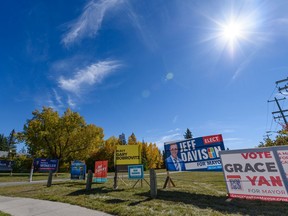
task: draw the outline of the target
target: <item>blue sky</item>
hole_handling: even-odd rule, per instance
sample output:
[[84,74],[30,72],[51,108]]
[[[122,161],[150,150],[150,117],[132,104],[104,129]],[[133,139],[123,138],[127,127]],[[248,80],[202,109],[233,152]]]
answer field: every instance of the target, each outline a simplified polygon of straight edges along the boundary
[[[1,30],[0,41],[0,67],[1,75],[0,96],[1,100],[0,125],[0,133],[9,134],[11,130],[21,131],[27,119],[32,117],[32,111],[48,105],[61,113],[69,107],[84,117],[87,123],[92,123],[103,128],[106,139],[123,133],[128,137],[133,131],[139,140],[156,143],[162,149],[164,141],[180,140],[188,127],[196,137],[222,133],[225,146],[231,149],[251,148],[257,146],[268,130],[275,131],[280,129],[279,121],[274,121],[271,112],[277,110],[275,103],[266,103],[276,97],[283,97],[275,87],[275,81],[287,78],[288,58],[288,2],[284,0],[266,1],[162,0],[96,0],[92,1],[72,0],[51,1],[47,0],[31,0],[21,1],[11,0],[2,2],[0,17]],[[284,110],[287,104],[284,99],[280,104]]]

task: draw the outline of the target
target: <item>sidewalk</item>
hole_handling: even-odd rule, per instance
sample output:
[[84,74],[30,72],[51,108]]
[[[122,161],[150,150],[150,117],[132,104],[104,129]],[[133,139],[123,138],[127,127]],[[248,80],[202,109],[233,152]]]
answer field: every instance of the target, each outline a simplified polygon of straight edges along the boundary
[[28,198],[8,197],[0,196],[0,211],[10,214],[14,216],[77,216],[81,215],[90,216],[108,216],[110,215],[99,211],[84,208],[79,206],[62,203],[50,201],[40,200]]

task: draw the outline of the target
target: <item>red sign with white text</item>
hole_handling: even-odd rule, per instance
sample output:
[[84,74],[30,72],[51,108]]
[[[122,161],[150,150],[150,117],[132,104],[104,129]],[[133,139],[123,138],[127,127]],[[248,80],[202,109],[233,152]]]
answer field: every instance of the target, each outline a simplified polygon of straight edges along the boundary
[[99,178],[107,178],[108,165],[108,161],[107,160],[105,161],[96,161],[95,164],[95,170],[94,177]]
[[222,135],[218,134],[220,135],[207,136],[203,137],[203,141],[204,145],[216,143],[221,142],[223,142]]

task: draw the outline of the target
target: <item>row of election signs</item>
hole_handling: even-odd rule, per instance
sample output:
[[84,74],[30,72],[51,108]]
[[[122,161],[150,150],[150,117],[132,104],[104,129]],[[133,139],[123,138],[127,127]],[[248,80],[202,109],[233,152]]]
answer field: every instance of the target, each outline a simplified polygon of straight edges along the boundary
[[[48,172],[53,171],[51,172],[56,172],[58,167],[58,161],[59,160],[55,159],[36,158],[33,162],[34,171],[37,172]],[[75,160],[71,162],[70,174],[72,180],[85,180],[86,172],[87,168],[85,162],[77,160]],[[107,181],[108,161],[96,161],[95,164],[95,168],[93,181],[99,183],[103,183]]]
[[201,137],[178,141],[170,142],[164,144],[166,169],[169,171],[223,171],[225,180],[229,198],[235,198],[256,199],[268,201],[284,201],[288,202],[288,146],[235,150],[231,150],[225,151],[222,135],[216,135]]

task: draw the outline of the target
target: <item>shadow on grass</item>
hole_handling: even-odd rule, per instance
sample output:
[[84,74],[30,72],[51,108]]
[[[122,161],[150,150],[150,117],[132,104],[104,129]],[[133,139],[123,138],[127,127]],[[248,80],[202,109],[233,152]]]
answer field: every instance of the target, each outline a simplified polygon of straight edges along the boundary
[[118,199],[108,199],[110,200],[106,200],[105,203],[112,204],[117,204],[121,203],[126,202],[126,200]]
[[146,202],[152,200],[152,198],[145,198],[147,199],[135,202],[130,203],[128,206],[136,206],[144,202]]
[[[253,215],[284,215],[288,215],[288,206],[286,202],[266,202],[255,200],[248,200],[234,199],[228,202],[226,196],[219,196],[200,194],[191,193],[179,191],[174,191],[158,190],[158,194],[156,199],[181,203],[193,205],[199,208],[204,209],[212,209],[216,211],[220,212],[224,214],[230,214]],[[150,193],[146,192],[142,193],[136,195],[147,197],[148,198],[144,201],[148,201],[150,197]]]
[[100,194],[106,194],[112,192],[117,192],[124,191],[124,189],[120,189],[114,190],[110,188],[102,187],[97,187],[99,188],[94,188],[88,191],[85,190],[87,189],[83,189],[75,191],[67,195],[70,196],[86,195],[97,194],[95,193]]

